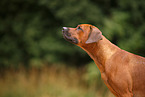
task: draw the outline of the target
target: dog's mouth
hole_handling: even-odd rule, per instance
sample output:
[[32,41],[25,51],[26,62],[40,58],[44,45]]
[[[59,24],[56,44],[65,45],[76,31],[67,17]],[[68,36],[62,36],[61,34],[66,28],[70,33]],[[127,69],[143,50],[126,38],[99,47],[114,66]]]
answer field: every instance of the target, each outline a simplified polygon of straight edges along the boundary
[[63,33],[63,37],[68,41],[74,44],[78,44],[78,40],[76,38],[72,37],[70,33],[68,33],[68,30],[67,32],[64,28],[62,31]]

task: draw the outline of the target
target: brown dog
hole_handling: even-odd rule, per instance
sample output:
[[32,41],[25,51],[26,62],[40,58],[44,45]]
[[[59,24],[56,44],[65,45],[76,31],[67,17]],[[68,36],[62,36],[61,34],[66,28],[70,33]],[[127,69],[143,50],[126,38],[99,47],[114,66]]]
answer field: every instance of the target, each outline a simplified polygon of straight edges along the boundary
[[113,44],[103,36],[101,31],[97,28],[94,26],[87,24],[81,24],[74,28],[63,27],[63,34],[64,38],[72,43],[77,45],[86,51],[89,55],[95,62],[99,69],[101,73],[101,76],[104,81],[105,84],[116,97],[145,97],[145,58],[138,56],[123,50]]

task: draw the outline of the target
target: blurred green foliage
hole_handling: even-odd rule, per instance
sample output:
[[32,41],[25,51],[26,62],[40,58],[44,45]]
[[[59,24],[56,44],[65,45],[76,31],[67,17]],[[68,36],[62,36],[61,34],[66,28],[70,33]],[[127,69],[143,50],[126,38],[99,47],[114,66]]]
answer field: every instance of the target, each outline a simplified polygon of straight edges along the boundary
[[1,0],[0,3],[0,66],[13,66],[22,65],[29,66],[29,64],[34,64],[34,66],[38,66],[43,63],[66,63],[78,65],[85,64],[91,60],[86,53],[82,50],[74,45],[67,42],[62,38],[61,30],[63,26],[68,26],[75,27],[79,24],[83,23],[87,23],[92,24],[98,27],[108,39],[123,49],[140,55],[145,56],[145,12],[145,0]]

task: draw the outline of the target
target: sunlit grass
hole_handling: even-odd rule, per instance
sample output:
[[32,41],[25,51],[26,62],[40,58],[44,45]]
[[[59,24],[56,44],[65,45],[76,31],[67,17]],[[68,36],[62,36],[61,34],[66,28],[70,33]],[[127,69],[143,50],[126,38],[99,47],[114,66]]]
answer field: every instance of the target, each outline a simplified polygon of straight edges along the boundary
[[[114,97],[107,89],[102,86],[104,88],[97,89],[97,86],[94,84],[92,84],[92,86],[85,80],[84,76],[86,76],[86,70],[84,69],[76,69],[63,67],[59,68],[55,66],[50,66],[52,67],[45,67],[40,69],[36,69],[26,70],[22,68],[17,70],[6,70],[3,76],[0,80],[0,97],[103,97],[104,94],[104,97]],[[103,92],[106,91],[108,92]]]

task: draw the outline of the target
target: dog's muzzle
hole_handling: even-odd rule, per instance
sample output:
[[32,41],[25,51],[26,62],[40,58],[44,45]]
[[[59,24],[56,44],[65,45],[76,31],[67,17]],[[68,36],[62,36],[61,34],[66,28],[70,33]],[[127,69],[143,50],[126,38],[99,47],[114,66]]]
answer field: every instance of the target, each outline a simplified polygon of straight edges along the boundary
[[72,35],[68,32],[69,30],[69,28],[67,27],[63,27],[63,31],[62,29],[63,33],[63,34],[67,35],[69,37]]
[[63,27],[62,31],[63,33],[63,37],[68,41],[72,43],[77,44],[78,42],[79,41],[75,38],[70,36],[72,35],[69,33],[69,28],[67,27]]

